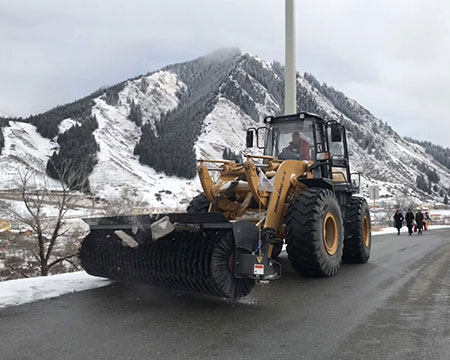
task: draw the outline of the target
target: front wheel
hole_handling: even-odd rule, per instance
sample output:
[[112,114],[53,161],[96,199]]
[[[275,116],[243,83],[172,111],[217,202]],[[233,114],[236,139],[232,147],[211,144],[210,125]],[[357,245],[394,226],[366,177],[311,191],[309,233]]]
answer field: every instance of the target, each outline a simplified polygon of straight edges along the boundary
[[294,269],[301,274],[312,276],[328,277],[334,275],[340,267],[343,249],[343,230],[342,217],[339,205],[332,191],[327,189],[317,188],[311,188],[302,192],[295,194],[289,206],[286,221],[286,225],[287,233],[286,237],[288,257]]

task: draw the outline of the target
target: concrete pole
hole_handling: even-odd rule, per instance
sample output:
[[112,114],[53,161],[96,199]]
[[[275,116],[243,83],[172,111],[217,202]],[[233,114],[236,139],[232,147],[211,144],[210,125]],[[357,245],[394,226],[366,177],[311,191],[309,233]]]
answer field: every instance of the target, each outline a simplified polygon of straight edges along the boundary
[[296,61],[295,30],[296,26],[295,21],[295,0],[285,0],[285,115],[297,113],[296,94]]

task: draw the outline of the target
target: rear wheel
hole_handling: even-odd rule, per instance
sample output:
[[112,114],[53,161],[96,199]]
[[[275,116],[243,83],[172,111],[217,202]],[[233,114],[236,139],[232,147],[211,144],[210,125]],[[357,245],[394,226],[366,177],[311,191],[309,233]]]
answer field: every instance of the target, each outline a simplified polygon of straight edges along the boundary
[[209,212],[210,202],[207,196],[203,193],[201,193],[192,199],[187,208],[187,212],[189,213],[198,212]]
[[341,211],[338,203],[332,191],[326,189],[316,188],[311,188],[299,193],[295,194],[289,206],[286,221],[286,225],[287,233],[286,237],[288,257],[294,269],[303,275],[326,277],[334,275],[340,267],[343,249],[343,231]]
[[370,257],[371,245],[371,222],[369,208],[366,200],[360,197],[352,197],[351,205],[345,220],[345,227],[344,248],[343,259],[346,262],[361,263],[366,263]]

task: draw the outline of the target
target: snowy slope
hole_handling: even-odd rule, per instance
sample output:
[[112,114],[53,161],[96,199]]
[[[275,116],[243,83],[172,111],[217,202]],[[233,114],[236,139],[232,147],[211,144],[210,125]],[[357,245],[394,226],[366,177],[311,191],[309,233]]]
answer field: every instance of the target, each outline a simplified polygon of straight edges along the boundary
[[117,108],[125,118],[129,112],[129,105],[132,99],[141,106],[143,117],[143,123],[149,122],[153,124],[160,119],[161,114],[173,109],[178,105],[179,100],[176,94],[186,89],[186,85],[181,82],[174,73],[167,71],[158,71],[158,72],[128,82],[123,90],[119,94],[120,99]]
[[227,147],[236,150],[241,151],[245,149],[245,139],[246,129],[250,127],[255,126],[255,122],[236,105],[224,98],[219,98],[218,102],[211,113],[207,115],[204,120],[202,130],[195,145],[196,154],[198,159],[206,158],[213,159],[222,159],[223,150]]
[[2,185],[2,189],[6,189],[17,188],[17,182],[19,179],[19,173],[25,174],[26,172],[30,171],[35,175],[36,183],[49,188],[57,187],[58,183],[47,176],[45,171],[48,160],[57,144],[41,136],[36,130],[35,126],[20,122],[14,122],[10,121],[10,126],[2,128],[5,140],[5,146],[0,157],[0,167],[2,170],[0,174],[0,182]]
[[[380,128],[380,120],[371,114],[353,99],[347,99],[362,115],[365,121],[359,128],[365,133],[370,133],[375,139],[376,147],[386,157],[381,160],[361,148],[350,132],[348,140],[352,172],[363,172],[361,189],[364,196],[369,196],[368,187],[375,185],[379,186],[381,198],[393,198],[397,194],[403,194],[419,202],[431,200],[430,196],[416,189],[416,177],[421,174],[414,165],[414,161],[424,163],[437,172],[441,180],[441,185],[446,188],[450,188],[450,176],[449,171],[435,161],[425,150],[422,146],[410,143],[397,136],[389,135]],[[340,121],[340,119],[351,120],[337,109],[330,100],[325,97],[301,76],[298,80],[299,84],[310,92],[320,108],[326,112],[330,119]],[[374,126],[378,129],[379,133],[374,132]]]
[[[115,106],[108,105],[102,98],[97,98],[92,112],[96,117],[100,127],[93,133],[101,150],[97,153],[98,163],[90,177],[91,190],[102,197],[109,199],[115,196],[120,196],[120,192],[127,187],[137,189],[145,201],[153,207],[178,207],[196,194],[196,188],[192,182],[174,177],[168,177],[163,174],[158,174],[150,167],[140,164],[137,157],[133,153],[134,147],[138,142],[141,135],[141,128],[127,118],[130,111],[131,100],[140,105],[143,113],[143,122],[149,122],[153,124],[160,119],[161,114],[165,113],[178,105],[177,93],[187,87],[177,79],[175,74],[163,70],[150,75],[129,82],[119,94],[119,103]],[[162,194],[164,199],[158,200]]]

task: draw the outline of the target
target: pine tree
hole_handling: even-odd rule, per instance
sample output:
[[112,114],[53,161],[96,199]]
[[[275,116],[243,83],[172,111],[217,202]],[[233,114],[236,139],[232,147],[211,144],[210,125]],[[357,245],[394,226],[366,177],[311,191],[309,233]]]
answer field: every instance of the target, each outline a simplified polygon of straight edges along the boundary
[[137,126],[141,126],[142,124],[142,113],[140,105],[135,103],[133,99],[130,105],[130,110],[129,117],[128,115],[129,120],[133,121]]
[[3,147],[4,147],[4,137],[1,126],[0,128],[0,155],[1,155]]
[[60,178],[60,175],[71,177],[76,173],[77,179],[69,182],[77,187],[73,190],[89,190],[89,183],[88,178],[90,173],[92,172],[97,161],[98,145],[92,132],[98,127],[98,123],[94,115],[84,119],[80,119],[81,125],[76,125],[58,136],[57,141],[59,145],[59,151],[53,153],[47,164],[46,170],[48,175],[63,182],[68,183],[67,178]]
[[428,186],[425,179],[423,175],[419,175],[416,179],[416,184],[417,188],[425,192],[428,192]]

